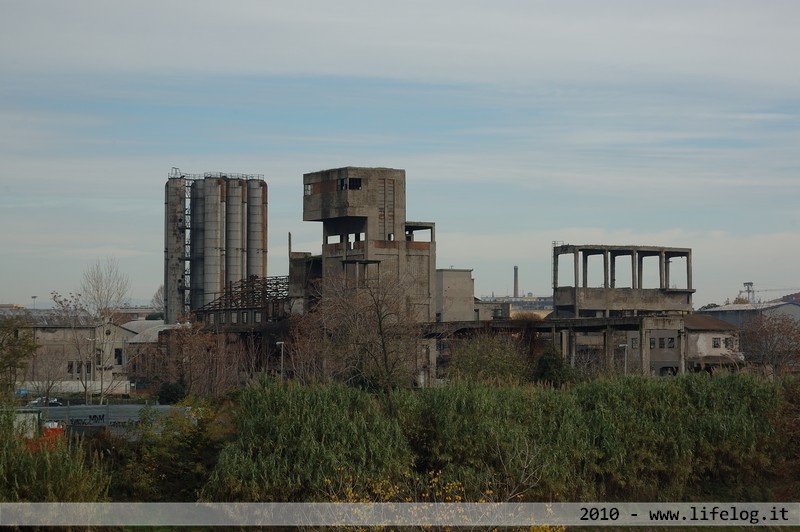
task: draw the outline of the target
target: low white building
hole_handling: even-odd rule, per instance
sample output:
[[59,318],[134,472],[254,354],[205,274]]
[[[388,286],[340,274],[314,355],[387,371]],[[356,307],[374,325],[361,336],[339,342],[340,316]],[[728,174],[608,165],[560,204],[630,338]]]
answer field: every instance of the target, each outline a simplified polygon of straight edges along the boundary
[[17,390],[25,390],[33,397],[51,397],[67,394],[83,393],[90,396],[126,393],[130,391],[126,370],[125,350],[127,341],[136,333],[112,322],[100,322],[85,313],[67,317],[53,309],[35,309],[1,308],[0,319],[15,317],[25,320],[18,334],[29,334],[39,347],[28,362],[23,379],[17,383]]

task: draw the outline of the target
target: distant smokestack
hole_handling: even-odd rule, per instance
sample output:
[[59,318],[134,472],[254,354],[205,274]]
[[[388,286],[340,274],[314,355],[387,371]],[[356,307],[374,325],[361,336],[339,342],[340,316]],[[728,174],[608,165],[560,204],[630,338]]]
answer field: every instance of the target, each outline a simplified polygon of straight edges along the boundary
[[514,266],[514,289],[513,294],[514,298],[518,298],[519,296],[519,292],[518,271],[518,266]]

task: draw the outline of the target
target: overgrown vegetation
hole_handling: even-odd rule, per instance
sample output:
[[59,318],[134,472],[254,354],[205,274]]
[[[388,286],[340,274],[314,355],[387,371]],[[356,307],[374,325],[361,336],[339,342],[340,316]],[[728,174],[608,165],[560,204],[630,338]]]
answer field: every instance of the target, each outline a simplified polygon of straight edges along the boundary
[[687,375],[666,379],[639,377],[605,379],[559,387],[547,384],[514,385],[461,381],[437,388],[393,390],[390,396],[336,383],[303,385],[265,378],[236,393],[221,407],[190,403],[187,413],[161,419],[144,416],[134,441],[100,440],[83,453],[68,445],[32,450],[3,431],[2,498],[12,500],[219,501],[701,501],[767,501],[798,500],[800,385],[795,381],[771,382],[747,375]]
[[111,475],[95,453],[87,453],[79,442],[63,438],[44,440],[26,438],[15,425],[15,415],[13,409],[4,408],[0,410],[0,502],[94,502],[106,500]]

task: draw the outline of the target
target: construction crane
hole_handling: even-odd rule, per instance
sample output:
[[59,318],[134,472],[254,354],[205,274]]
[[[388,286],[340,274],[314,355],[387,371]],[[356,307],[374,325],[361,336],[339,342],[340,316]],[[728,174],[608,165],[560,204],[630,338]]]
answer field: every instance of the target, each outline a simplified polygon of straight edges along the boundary
[[737,299],[742,298],[742,294],[746,294],[746,300],[750,303],[755,303],[755,294],[765,292],[787,292],[800,291],[800,288],[782,288],[760,289],[757,290],[753,288],[755,284],[752,282],[743,282],[744,290],[740,290]]

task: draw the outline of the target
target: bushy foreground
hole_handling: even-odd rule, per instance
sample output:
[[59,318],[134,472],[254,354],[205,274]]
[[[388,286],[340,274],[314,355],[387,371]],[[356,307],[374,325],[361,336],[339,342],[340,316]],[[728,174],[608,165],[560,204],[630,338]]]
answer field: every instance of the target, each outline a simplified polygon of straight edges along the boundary
[[202,493],[203,499],[254,501],[376,500],[563,501],[600,500],[653,501],[712,500],[770,500],[776,466],[788,458],[781,453],[792,452],[777,430],[783,387],[743,376],[688,376],[671,379],[633,378],[600,380],[566,389],[542,387],[500,387],[468,383],[421,390],[398,390],[392,398],[396,416],[388,416],[380,398],[359,390],[336,385],[320,387],[283,386],[265,381],[244,391],[239,399],[238,438],[223,448],[216,467]]
[[457,383],[439,388],[394,391],[389,409],[385,396],[338,384],[307,386],[263,380],[242,390],[225,406],[192,405],[189,416],[178,415],[162,420],[143,420],[136,443],[103,439],[89,446],[63,442],[54,447],[31,448],[8,430],[1,432],[0,500],[263,501],[626,501],[764,501],[797,500],[800,465],[800,385],[796,382],[771,383],[744,375],[722,376],[689,375],[666,379],[632,377],[595,381],[564,388]]

